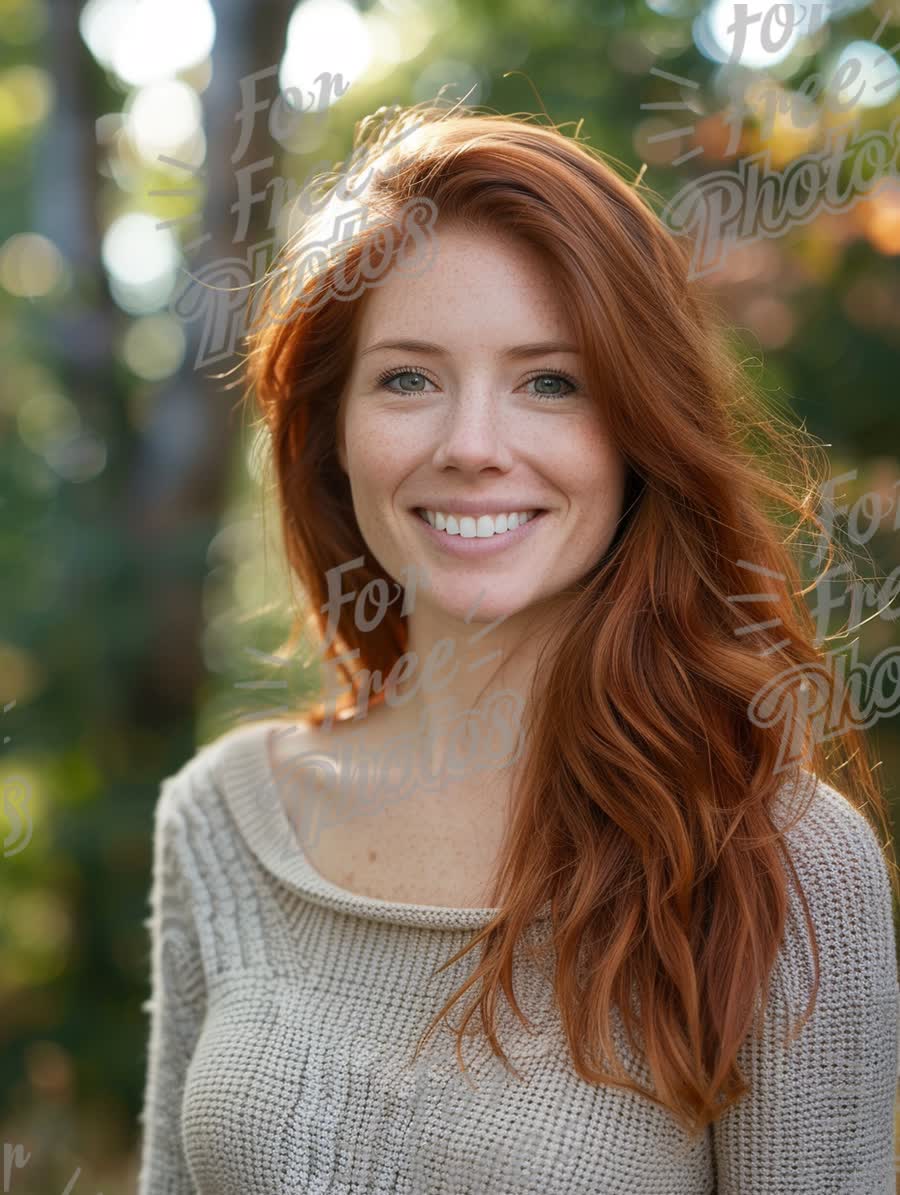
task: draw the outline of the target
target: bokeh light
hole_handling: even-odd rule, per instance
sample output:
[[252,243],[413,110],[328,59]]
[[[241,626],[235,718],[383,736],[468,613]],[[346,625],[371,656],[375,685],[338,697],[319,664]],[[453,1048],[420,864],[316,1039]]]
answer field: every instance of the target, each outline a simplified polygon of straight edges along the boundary
[[19,233],[12,236],[0,248],[0,285],[11,294],[18,297],[32,299],[45,296],[68,285],[70,278],[70,272],[64,258],[55,244],[45,236],[34,233]]
[[[304,105],[308,107],[307,98],[316,79],[325,72],[334,77],[341,74],[344,86],[357,82],[367,69],[373,57],[371,40],[366,22],[357,8],[346,0],[303,0],[293,12],[287,28],[286,46],[279,73],[279,84],[284,93],[290,88],[297,88],[304,98]],[[312,91],[324,111],[340,97],[321,89]]]
[[[829,92],[835,105],[845,109],[852,106],[867,107],[878,107],[890,102],[900,91],[900,69],[895,60],[880,46],[870,41],[858,40],[847,44],[827,71],[826,76],[830,84]],[[843,84],[838,89],[835,83]]]
[[857,214],[857,220],[871,244],[884,256],[895,256],[900,254],[900,182],[895,177],[882,180],[873,192],[859,202]]
[[124,82],[132,86],[138,86],[173,75],[204,60],[211,52],[215,37],[215,16],[207,0],[154,0],[150,3],[142,3],[138,0],[88,0],[78,19],[81,35],[97,61],[112,71]]
[[118,304],[129,313],[142,314],[157,310],[166,304],[173,290],[180,253],[177,242],[171,230],[157,227],[157,219],[145,213],[131,212],[116,218],[107,230],[102,243],[102,261],[109,274],[111,291]]
[[54,85],[51,77],[45,69],[24,63],[9,68],[0,72],[0,141],[28,132],[46,119],[52,110],[54,98]]
[[409,0],[391,0],[387,2],[380,0],[365,16],[374,56],[369,68],[372,78],[388,74],[391,68],[414,58],[424,51],[435,32],[434,12]]
[[186,348],[186,341],[182,325],[171,314],[159,313],[136,318],[130,325],[123,336],[120,348],[121,357],[130,370],[142,379],[149,381],[159,381],[175,373],[184,359]]
[[137,151],[146,160],[155,163],[161,155],[175,156],[194,165],[201,164],[205,155],[205,139],[202,129],[202,108],[199,98],[193,88],[178,80],[165,80],[146,85],[135,92],[126,106],[126,129]]
[[[776,4],[769,0],[715,0],[696,18],[694,25],[695,41],[699,50],[709,59],[722,63],[730,62],[755,69],[771,67],[781,62],[791,54],[800,38],[811,31],[816,15],[813,5],[792,0]],[[827,13],[827,4],[819,7],[820,14]]]

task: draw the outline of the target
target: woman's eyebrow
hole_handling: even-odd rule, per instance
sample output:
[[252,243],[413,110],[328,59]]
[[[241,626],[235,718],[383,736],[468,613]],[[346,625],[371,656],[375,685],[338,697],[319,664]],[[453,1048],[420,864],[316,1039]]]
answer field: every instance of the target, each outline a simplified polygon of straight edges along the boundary
[[[427,341],[405,339],[396,341],[378,341],[360,352],[360,357],[376,351],[389,349],[432,354],[433,355],[449,355],[445,348]],[[514,346],[506,350],[503,355],[509,358],[522,358],[556,352],[579,354],[580,351],[576,345],[553,341],[546,341]]]

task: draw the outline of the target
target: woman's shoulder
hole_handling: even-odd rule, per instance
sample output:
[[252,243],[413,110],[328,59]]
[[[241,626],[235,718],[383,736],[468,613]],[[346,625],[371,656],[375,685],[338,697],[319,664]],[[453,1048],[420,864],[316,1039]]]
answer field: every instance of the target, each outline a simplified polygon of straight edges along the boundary
[[800,780],[789,781],[778,792],[774,810],[776,825],[783,830],[795,863],[811,883],[832,881],[837,873],[844,875],[848,884],[864,884],[878,888],[888,881],[887,863],[881,843],[869,818],[841,791],[820,777],[804,770]]
[[[839,998],[851,988],[886,991],[896,998],[897,970],[893,899],[886,854],[869,818],[832,784],[805,771],[801,780],[785,786],[778,794],[775,822],[781,828],[815,928],[821,968],[822,996]],[[782,960],[795,995],[806,988],[813,974],[813,958],[809,947],[803,902],[791,875],[786,948]]]
[[265,773],[270,732],[287,724],[277,719],[251,720],[226,730],[198,747],[175,771],[161,779],[155,814],[157,826],[184,822],[196,816],[209,816],[215,811],[223,808],[229,776],[237,777],[243,765],[248,776],[259,776]]

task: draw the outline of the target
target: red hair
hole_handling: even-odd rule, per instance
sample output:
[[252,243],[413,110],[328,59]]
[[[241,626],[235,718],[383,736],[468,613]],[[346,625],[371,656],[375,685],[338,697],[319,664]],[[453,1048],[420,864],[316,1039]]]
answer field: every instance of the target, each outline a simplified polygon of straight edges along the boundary
[[[376,221],[333,244],[276,321],[277,271],[265,279],[260,324],[250,332],[244,372],[269,434],[286,558],[311,602],[307,623],[324,634],[325,572],[361,555],[362,566],[345,574],[345,587],[359,592],[375,577],[393,583],[371,556],[357,526],[347,477],[338,465],[336,431],[366,293],[350,301],[337,297],[340,279],[359,272],[364,252],[390,266],[400,246],[399,221],[405,205],[419,197],[435,204],[439,219],[512,236],[544,255],[583,356],[588,393],[598,396],[609,433],[629,466],[624,513],[608,551],[571,594],[552,656],[536,671],[527,709],[526,750],[518,762],[517,796],[492,899],[499,915],[445,965],[483,943],[477,969],[433,1019],[418,1049],[470,986],[481,985],[457,1032],[457,1049],[476,1009],[494,1053],[509,1062],[495,1034],[494,1012],[500,987],[523,1022],[511,985],[514,946],[546,901],[551,900],[555,965],[554,990],[574,1066],[581,1078],[637,1091],[672,1111],[690,1132],[701,1132],[749,1089],[735,1061],[777,957],[788,911],[787,866],[800,887],[775,807],[782,786],[840,777],[846,800],[873,815],[897,882],[885,806],[862,734],[851,727],[830,739],[827,755],[798,686],[791,729],[806,752],[782,767],[783,720],[748,716],[760,691],[809,676],[838,702],[790,546],[805,521],[824,530],[816,512],[819,483],[798,429],[766,408],[736,363],[709,301],[688,278],[690,247],[673,237],[647,202],[598,152],[552,128],[521,119],[427,105],[399,111],[368,144],[374,166],[363,197]],[[359,649],[358,667],[344,668],[352,711],[361,669],[386,675],[406,649],[407,629],[394,603],[375,630],[361,632],[346,605],[326,657]],[[656,1090],[634,1084],[619,1064],[610,1027],[615,1006],[631,1040],[637,1028]],[[343,203],[334,193],[276,264],[289,272]],[[812,1012],[820,976],[814,926],[803,896],[816,970],[813,994],[795,1033]],[[372,116],[357,129],[357,152],[377,125]],[[319,726],[325,711],[320,702],[308,715]],[[782,537],[785,515],[795,527]]]

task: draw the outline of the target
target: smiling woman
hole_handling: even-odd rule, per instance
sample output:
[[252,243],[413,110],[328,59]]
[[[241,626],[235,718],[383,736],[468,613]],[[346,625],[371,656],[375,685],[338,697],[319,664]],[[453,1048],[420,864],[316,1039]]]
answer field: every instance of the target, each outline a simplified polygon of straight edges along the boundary
[[[166,782],[158,807],[153,915],[154,991],[141,1195],[305,1191],[500,1192],[762,1195],[887,1191],[891,1180],[898,993],[885,803],[852,717],[823,752],[802,684],[804,669],[824,673],[836,712],[847,702],[823,661],[779,514],[818,525],[816,484],[798,433],[770,419],[729,356],[722,331],[688,278],[688,252],[601,156],[555,129],[471,110],[427,108],[398,113],[393,140],[363,197],[370,219],[329,246],[283,318],[266,319],[280,273],[268,279],[249,342],[246,379],[269,432],[285,554],[313,612],[307,624],[347,683],[333,728],[324,702],[223,735]],[[489,707],[523,693],[509,752],[471,774],[455,765]],[[438,213],[426,269],[408,270],[411,247],[391,232],[417,199]],[[749,715],[757,693],[788,670],[799,683],[782,725]],[[342,302],[334,279],[354,275],[364,255],[380,266],[364,294]],[[386,601],[368,621],[350,594],[393,593],[403,578],[409,602]],[[318,216],[284,252],[284,269],[322,239]],[[480,1098],[476,1118],[460,1063],[467,1034]],[[421,685],[414,664],[443,658],[440,685]],[[454,1028],[446,1014],[471,987],[476,997]],[[378,803],[403,771],[405,799]],[[362,748],[361,785],[344,761]],[[746,593],[749,566],[769,591]],[[338,196],[321,217],[340,226]],[[478,963],[467,977],[464,957],[480,945]],[[423,765],[411,775],[398,745]],[[786,738],[800,748],[783,765]]]

